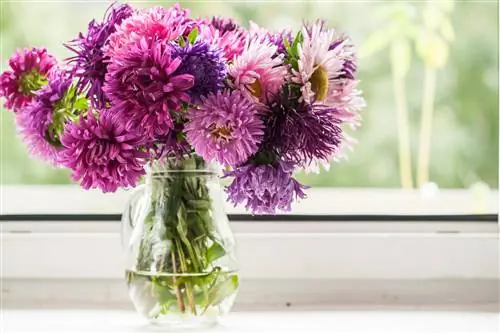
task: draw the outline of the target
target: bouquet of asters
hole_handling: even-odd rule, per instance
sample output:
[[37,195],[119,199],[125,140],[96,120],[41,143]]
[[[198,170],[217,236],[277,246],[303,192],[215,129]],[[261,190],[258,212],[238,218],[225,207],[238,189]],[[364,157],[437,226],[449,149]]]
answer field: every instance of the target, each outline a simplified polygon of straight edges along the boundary
[[[21,135],[32,153],[56,166],[71,169],[73,179],[85,189],[96,188],[106,192],[137,186],[153,161],[166,161],[171,170],[189,170],[214,162],[231,181],[225,190],[231,203],[243,205],[254,214],[272,214],[279,210],[288,211],[294,199],[306,197],[305,188],[292,176],[296,170],[317,170],[340,158],[353,141],[345,132],[345,125],[355,127],[360,124],[359,111],[365,106],[356,77],[356,59],[351,40],[328,27],[324,21],[305,23],[296,34],[289,30],[271,32],[251,22],[246,28],[227,18],[191,18],[187,10],[178,5],[137,10],[126,4],[112,4],[102,21],[91,20],[86,31],[64,45],[74,54],[60,63],[44,47],[18,50],[9,60],[9,68],[0,75],[0,94],[5,100],[5,107],[13,111]],[[192,181],[187,177],[167,177],[163,184],[167,193],[162,199],[169,210],[160,219],[172,244],[170,254],[156,270],[191,272],[215,272],[211,262],[224,253],[224,248],[210,232],[210,214],[203,213],[211,199],[203,181]],[[210,296],[209,286],[214,282],[207,278],[177,283],[171,280],[157,282],[156,289],[163,285],[175,301],[159,308],[167,313],[173,306],[182,311],[194,303],[204,302],[202,309],[209,305],[210,297],[195,298],[198,289]],[[145,235],[137,259],[138,270],[146,270],[153,255]],[[152,231],[156,220],[151,216]],[[222,272],[216,271],[219,281]]]

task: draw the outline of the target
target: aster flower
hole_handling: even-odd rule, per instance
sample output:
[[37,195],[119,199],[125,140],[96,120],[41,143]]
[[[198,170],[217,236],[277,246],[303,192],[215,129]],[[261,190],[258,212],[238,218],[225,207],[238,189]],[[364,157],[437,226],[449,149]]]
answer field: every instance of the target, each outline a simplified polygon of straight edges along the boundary
[[343,60],[343,65],[341,74],[336,78],[341,79],[347,79],[354,80],[357,71],[356,60],[352,44],[347,36],[344,35],[333,41],[330,45],[329,50],[340,50],[339,57]]
[[66,167],[72,169],[72,178],[80,183],[83,189],[98,188],[105,192],[113,192],[120,187],[133,187],[144,173],[144,165],[149,155],[142,148],[145,142],[144,138],[140,133],[127,129],[126,122],[121,115],[109,109],[101,111],[90,109],[87,118],[81,117],[78,122],[68,124],[61,138],[63,148],[59,155],[59,161]]
[[5,108],[10,109],[15,112],[25,107],[34,97],[37,90],[47,83],[47,76],[49,71],[56,63],[55,58],[47,53],[46,48],[33,48],[31,49],[18,50],[9,60],[9,69],[3,72],[0,76],[0,97],[4,97],[6,100],[4,104]]
[[344,123],[348,123],[354,128],[360,126],[361,122],[360,110],[366,106],[366,102],[362,96],[362,92],[357,88],[359,81],[347,79],[338,79],[334,81],[334,88],[331,92],[326,101],[328,105],[337,109],[337,118],[341,120]]
[[249,27],[249,37],[260,42],[268,42],[277,47],[277,51],[276,55],[281,54],[286,54],[285,42],[285,38],[291,45],[292,39],[291,31],[286,29],[279,32],[271,32],[266,29],[259,26],[254,22],[250,20]]
[[248,96],[264,103],[276,95],[283,85],[288,74],[288,68],[283,62],[283,54],[272,58],[276,53],[277,47],[269,43],[261,43],[254,40],[248,43],[243,53],[235,58],[233,63],[229,67],[229,73],[234,87],[244,92]]
[[298,45],[298,70],[293,70],[294,76],[292,81],[302,85],[302,97],[307,103],[311,103],[315,101],[324,102],[334,88],[334,82],[342,73],[344,62],[342,56],[342,48],[338,47],[330,49],[330,45],[334,41],[335,33],[333,29],[325,30],[323,22],[318,22],[310,26],[303,27],[302,31],[303,43]]
[[279,163],[275,165],[257,165],[249,164],[239,167],[232,171],[226,172],[225,177],[234,177],[233,181],[226,189],[229,201],[235,204],[245,204],[246,208],[257,214],[275,214],[277,209],[285,211],[290,211],[292,201],[298,197],[305,199],[306,195],[303,190],[307,188],[295,180],[292,176],[292,170],[286,163]]
[[105,54],[111,58],[128,53],[129,49],[144,39],[150,43],[157,41],[172,41],[177,39],[184,34],[189,25],[193,21],[188,18],[189,12],[180,8],[182,7],[177,4],[167,9],[160,7],[155,7],[137,12],[130,17],[122,21],[120,25],[116,26],[116,32],[110,36],[108,45],[105,48]]
[[65,99],[69,92],[71,84],[71,80],[65,72],[53,68],[49,75],[48,84],[36,92],[36,96],[26,107],[23,111],[16,114],[16,120],[20,134],[27,145],[30,153],[43,159],[52,164],[57,165],[57,151],[60,145],[59,136],[68,118],[73,110],[68,110]]
[[279,95],[275,102],[269,105],[269,111],[265,115],[264,121],[266,130],[262,149],[274,152],[284,160],[297,165],[306,166],[316,159],[326,160],[337,154],[344,139],[344,135],[341,126],[342,122],[341,111],[329,106],[318,104],[308,104],[299,100],[297,91],[287,87]]
[[181,58],[181,64],[175,73],[182,74],[191,74],[194,78],[194,84],[189,91],[193,103],[200,102],[200,97],[211,93],[215,93],[223,87],[223,82],[227,73],[225,61],[222,50],[203,41],[197,41],[194,45],[188,44],[182,47],[173,44],[172,58]]
[[152,159],[159,159],[172,156],[179,157],[190,154],[192,148],[189,144],[185,138],[184,133],[184,125],[187,120],[181,119],[174,123],[174,126],[167,134],[163,135],[156,136],[154,140],[147,142],[147,148],[151,153]]
[[225,91],[202,98],[202,102],[199,108],[191,109],[188,114],[189,121],[184,128],[188,140],[198,154],[208,161],[216,161],[225,165],[237,165],[245,160],[257,151],[263,132],[263,124],[260,117],[261,105],[255,103],[247,98],[239,91]]
[[203,39],[210,41],[210,43],[216,45],[220,49],[224,51],[223,55],[225,59],[229,62],[234,60],[234,58],[242,54],[245,48],[247,41],[247,36],[245,30],[241,29],[232,31],[228,31],[224,33],[210,26],[201,27],[200,34]]
[[173,58],[171,54],[171,49],[167,43],[158,41],[152,42],[143,39],[137,44],[133,46],[127,53],[115,58],[113,62],[109,64],[104,89],[115,110],[122,112],[123,116],[130,120],[143,130],[145,135],[152,139],[156,136],[166,135],[173,126],[171,111],[178,111],[182,103],[190,102],[188,91],[194,84],[194,77],[189,74],[178,74],[177,70],[181,64],[181,57]]
[[222,35],[226,34],[228,32],[232,32],[239,29],[239,25],[232,19],[219,16],[215,16],[211,19],[210,23],[214,28],[220,31]]
[[133,8],[126,4],[121,5],[114,5],[109,8],[108,14],[103,22],[98,23],[93,19],[88,25],[88,30],[86,34],[80,33],[78,37],[65,46],[70,50],[77,54],[67,60],[74,66],[74,74],[78,81],[78,91],[80,92],[89,87],[87,95],[96,107],[104,107],[107,101],[106,97],[102,90],[107,69],[107,64],[109,61],[109,57],[104,55],[103,49],[107,42],[109,37],[115,30],[115,26],[118,25],[125,19],[133,14]]

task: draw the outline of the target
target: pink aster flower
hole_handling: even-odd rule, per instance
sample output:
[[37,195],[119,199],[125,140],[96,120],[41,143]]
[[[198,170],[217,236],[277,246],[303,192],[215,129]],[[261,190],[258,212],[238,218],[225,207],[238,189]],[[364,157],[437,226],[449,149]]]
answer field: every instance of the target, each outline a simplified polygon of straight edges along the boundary
[[308,104],[317,101],[324,103],[334,88],[334,81],[342,74],[344,62],[343,51],[343,47],[336,47],[330,50],[330,47],[335,40],[335,31],[332,29],[326,29],[323,22],[318,22],[310,26],[306,26],[302,28],[303,41],[298,48],[299,57],[298,64],[298,71],[293,70],[294,76],[291,81],[301,84],[302,97]]
[[187,139],[198,154],[208,161],[216,161],[222,164],[234,166],[243,162],[257,151],[263,135],[263,123],[260,117],[261,106],[247,98],[239,91],[225,91],[202,98],[201,106],[190,110],[188,114],[189,120],[185,127]]
[[232,80],[232,85],[237,89],[243,91],[245,95],[261,102],[266,102],[274,97],[282,87],[288,74],[288,68],[283,62],[283,55],[275,56],[277,50],[277,46],[267,42],[261,43],[255,40],[248,43],[243,53],[235,58],[233,63],[229,67],[229,75]]
[[183,35],[191,20],[188,17],[189,11],[181,9],[180,5],[177,4],[167,9],[160,7],[155,7],[137,12],[130,17],[124,20],[116,27],[116,31],[110,35],[108,43],[105,47],[105,55],[109,56],[112,58],[122,53],[127,53],[130,47],[143,39],[149,42],[158,41],[170,41],[175,40]]
[[155,41],[151,42],[143,39],[138,43],[130,48],[127,53],[115,58],[113,62],[109,64],[103,89],[109,98],[114,109],[142,129],[143,133],[150,138],[166,135],[173,126],[171,113],[179,110],[181,103],[186,103],[190,101],[189,89],[195,84],[193,75],[176,73],[181,64],[181,57],[173,58],[171,54],[172,50],[166,42]]
[[10,69],[3,72],[0,76],[0,97],[4,97],[6,100],[4,105],[6,108],[16,112],[26,106],[33,98],[35,92],[47,83],[47,75],[50,70],[56,63],[55,58],[47,53],[46,48],[34,48],[30,49],[18,50],[9,60]]
[[211,22],[204,22],[198,26],[199,31],[199,35],[202,40],[214,45],[218,48],[224,50],[224,58],[228,61],[232,61],[237,56],[242,54],[248,41],[248,31],[241,27],[237,26],[231,26],[235,23],[220,23],[215,19]]
[[142,148],[145,143],[144,137],[138,132],[128,130],[124,119],[117,113],[107,109],[95,114],[95,110],[90,110],[87,118],[81,117],[79,122],[68,124],[61,138],[62,148],[59,158],[61,164],[73,170],[72,178],[80,183],[83,189],[98,188],[105,192],[113,192],[120,187],[133,187],[144,173],[144,166],[149,156]]

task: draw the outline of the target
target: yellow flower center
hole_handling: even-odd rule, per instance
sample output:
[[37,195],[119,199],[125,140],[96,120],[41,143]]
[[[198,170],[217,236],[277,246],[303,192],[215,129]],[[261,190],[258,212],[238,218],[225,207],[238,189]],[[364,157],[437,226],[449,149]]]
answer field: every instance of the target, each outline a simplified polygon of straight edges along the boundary
[[210,129],[212,137],[218,140],[228,141],[231,139],[232,135],[232,129],[228,126],[222,126],[218,127],[214,124],[210,125]]
[[311,84],[311,88],[314,93],[317,100],[324,100],[327,96],[329,82],[328,81],[328,74],[326,70],[321,67],[318,67],[313,73],[309,81]]
[[260,98],[262,90],[262,86],[259,80],[257,79],[255,79],[255,81],[247,87],[252,95],[258,98]]

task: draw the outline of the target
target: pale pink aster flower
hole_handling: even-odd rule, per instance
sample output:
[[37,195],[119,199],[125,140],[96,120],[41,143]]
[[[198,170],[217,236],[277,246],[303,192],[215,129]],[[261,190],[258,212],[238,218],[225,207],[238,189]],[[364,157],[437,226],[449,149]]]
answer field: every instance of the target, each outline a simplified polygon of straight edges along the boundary
[[283,55],[276,56],[277,46],[267,42],[261,43],[255,40],[247,43],[244,52],[235,58],[233,63],[229,67],[228,72],[232,82],[231,83],[233,87],[240,90],[248,97],[261,102],[266,102],[274,97],[282,87],[288,75],[288,66],[283,63]]
[[332,29],[325,29],[324,24],[319,22],[310,26],[306,26],[302,28],[303,42],[298,47],[299,58],[298,63],[298,71],[293,70],[293,76],[292,81],[301,85],[302,97],[307,103],[311,103],[315,101],[325,102],[334,85],[333,81],[341,75],[343,70],[344,59],[342,55],[343,49],[341,46],[330,50],[330,46],[335,40],[335,31]]
[[350,124],[354,128],[361,126],[361,118],[359,111],[365,107],[366,103],[362,95],[362,92],[356,88],[359,81],[346,79],[338,79],[333,81],[332,88],[326,100],[326,104],[334,107],[339,110],[338,117],[344,123]]

